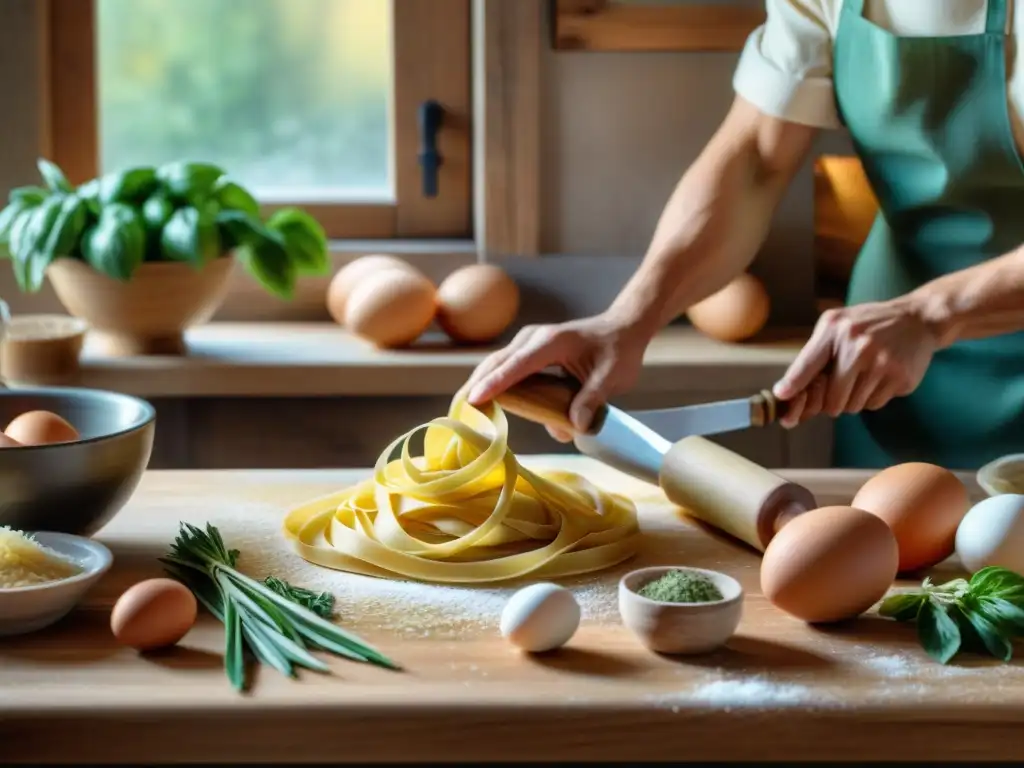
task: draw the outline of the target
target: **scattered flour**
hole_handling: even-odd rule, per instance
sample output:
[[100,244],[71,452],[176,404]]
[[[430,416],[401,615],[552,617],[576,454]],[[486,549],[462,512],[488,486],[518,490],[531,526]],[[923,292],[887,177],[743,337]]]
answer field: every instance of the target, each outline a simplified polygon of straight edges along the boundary
[[738,707],[759,707],[769,705],[778,705],[807,703],[821,697],[807,687],[791,684],[776,683],[755,677],[736,680],[717,680],[700,685],[692,690],[655,695],[650,698],[667,705],[673,705],[673,711],[679,711],[679,705],[688,702],[706,704],[727,708]]
[[[506,601],[522,585],[503,587],[469,587],[438,585],[370,577],[333,570],[308,563],[290,549],[280,530],[283,511],[253,504],[231,510],[230,518],[223,512],[210,518],[221,530],[228,545],[241,551],[240,569],[257,578],[272,574],[301,587],[334,593],[339,614],[351,627],[363,624],[390,631],[398,631],[409,637],[426,637],[474,625],[486,630],[497,628]],[[559,582],[572,591],[580,605],[583,621],[613,620],[618,616],[617,585],[619,569]]]

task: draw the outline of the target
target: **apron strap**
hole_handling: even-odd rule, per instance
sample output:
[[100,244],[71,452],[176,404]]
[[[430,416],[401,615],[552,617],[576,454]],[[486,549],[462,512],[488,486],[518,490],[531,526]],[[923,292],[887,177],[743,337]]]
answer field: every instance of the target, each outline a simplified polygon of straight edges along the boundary
[[856,16],[863,16],[863,10],[864,0],[844,0],[842,9]]
[[1006,0],[987,0],[986,25],[986,33],[992,33],[1005,34],[1006,30],[1007,13]]

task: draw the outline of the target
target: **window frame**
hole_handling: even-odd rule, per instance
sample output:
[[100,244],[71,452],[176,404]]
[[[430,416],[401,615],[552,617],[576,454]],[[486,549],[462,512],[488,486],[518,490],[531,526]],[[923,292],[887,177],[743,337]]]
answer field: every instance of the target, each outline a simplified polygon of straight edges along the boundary
[[[261,205],[266,215],[285,205],[298,205],[319,219],[330,239],[373,239],[472,238],[474,233],[472,169],[473,144],[471,0],[392,0],[394,75],[392,95],[392,155],[395,203],[328,203],[297,200]],[[49,157],[61,166],[74,184],[96,177],[99,167],[98,89],[96,59],[95,0],[48,0],[44,25],[44,80],[47,84],[48,138]],[[438,172],[438,194],[430,199],[421,194],[422,176],[418,158],[419,146],[418,109],[428,98],[440,102],[445,110],[444,122],[438,136],[438,148],[443,160]]]

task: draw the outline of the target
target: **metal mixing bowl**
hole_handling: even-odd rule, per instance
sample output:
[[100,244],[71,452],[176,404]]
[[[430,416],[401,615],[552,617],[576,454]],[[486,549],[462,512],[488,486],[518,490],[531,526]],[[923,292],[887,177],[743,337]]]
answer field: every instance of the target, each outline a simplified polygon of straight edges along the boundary
[[27,531],[50,531],[90,536],[104,526],[124,505],[134,492],[150,459],[155,434],[155,410],[152,405],[138,398],[114,392],[83,388],[35,387],[0,390],[0,428],[25,411],[44,410],[59,414],[77,429],[82,439],[68,443],[0,449],[0,524]]

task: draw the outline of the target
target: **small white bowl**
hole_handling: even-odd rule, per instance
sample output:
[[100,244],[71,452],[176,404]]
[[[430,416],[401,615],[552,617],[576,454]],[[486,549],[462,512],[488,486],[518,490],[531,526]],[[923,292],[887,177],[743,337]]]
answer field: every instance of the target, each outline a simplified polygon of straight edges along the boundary
[[1024,494],[1024,453],[1019,453],[1002,456],[981,467],[976,474],[976,480],[979,485],[990,496],[1006,494]]
[[[744,591],[737,580],[723,573],[705,569],[677,566],[664,566],[639,569],[626,574],[619,583],[619,610],[623,622],[649,650],[667,654],[695,654],[711,652],[724,644],[735,632],[742,614]],[[675,569],[705,576],[715,583],[724,598],[718,602],[680,603],[654,601],[637,593],[644,585]]]
[[42,629],[53,624],[68,614],[111,566],[113,557],[109,549],[100,543],[87,538],[69,534],[50,532],[37,532],[32,535],[41,544],[73,560],[82,568],[82,572],[66,579],[35,585],[0,590],[0,637],[25,634]]

